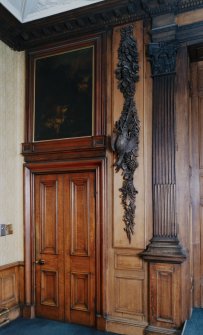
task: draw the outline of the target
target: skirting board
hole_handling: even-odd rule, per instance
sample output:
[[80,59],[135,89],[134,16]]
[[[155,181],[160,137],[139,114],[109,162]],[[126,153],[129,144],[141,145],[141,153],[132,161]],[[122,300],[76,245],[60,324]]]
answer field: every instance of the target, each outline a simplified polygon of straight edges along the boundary
[[133,320],[122,320],[118,318],[108,317],[107,318],[107,325],[106,330],[110,332],[127,335],[144,335],[144,331],[147,325],[147,323],[143,322],[137,322]]

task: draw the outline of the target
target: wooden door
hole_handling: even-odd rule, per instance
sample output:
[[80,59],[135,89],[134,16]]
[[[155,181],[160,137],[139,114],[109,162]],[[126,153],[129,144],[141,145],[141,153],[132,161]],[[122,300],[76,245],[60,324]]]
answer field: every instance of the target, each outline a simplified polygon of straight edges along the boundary
[[95,176],[93,172],[81,172],[77,173],[38,175],[35,178],[35,193],[36,257],[36,315],[53,319],[77,323],[92,326],[95,324]]
[[36,315],[59,320],[64,320],[64,255],[63,246],[64,242],[63,219],[63,175],[51,175],[35,176],[35,228],[36,235],[35,239],[36,243],[35,255],[36,269],[35,283],[36,293]]

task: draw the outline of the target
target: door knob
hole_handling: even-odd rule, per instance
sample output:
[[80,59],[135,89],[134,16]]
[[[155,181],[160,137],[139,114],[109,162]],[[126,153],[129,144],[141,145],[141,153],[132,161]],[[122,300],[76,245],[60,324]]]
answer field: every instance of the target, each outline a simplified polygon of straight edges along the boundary
[[38,259],[40,260],[36,260],[35,263],[35,264],[44,265],[45,263],[46,262],[42,259]]

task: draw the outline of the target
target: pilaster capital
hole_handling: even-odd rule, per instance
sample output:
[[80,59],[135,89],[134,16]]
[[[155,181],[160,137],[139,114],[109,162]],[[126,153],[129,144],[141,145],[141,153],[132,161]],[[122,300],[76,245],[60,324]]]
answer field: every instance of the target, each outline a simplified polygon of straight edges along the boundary
[[172,42],[165,42],[153,43],[149,44],[148,51],[148,55],[151,63],[152,69],[152,75],[155,76],[165,75],[175,73],[176,69],[176,57],[178,48],[178,44],[176,40]]

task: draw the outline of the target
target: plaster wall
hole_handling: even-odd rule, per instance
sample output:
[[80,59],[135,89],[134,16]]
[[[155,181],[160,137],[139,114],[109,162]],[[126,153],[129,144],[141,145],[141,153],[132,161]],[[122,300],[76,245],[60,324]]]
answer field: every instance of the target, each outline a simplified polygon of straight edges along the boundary
[[21,144],[23,141],[24,130],[25,80],[25,57],[24,52],[16,52],[12,50],[0,41],[0,224],[7,224],[9,223],[13,225],[13,234],[0,237],[0,265],[3,265],[23,260],[23,158],[21,155]]

